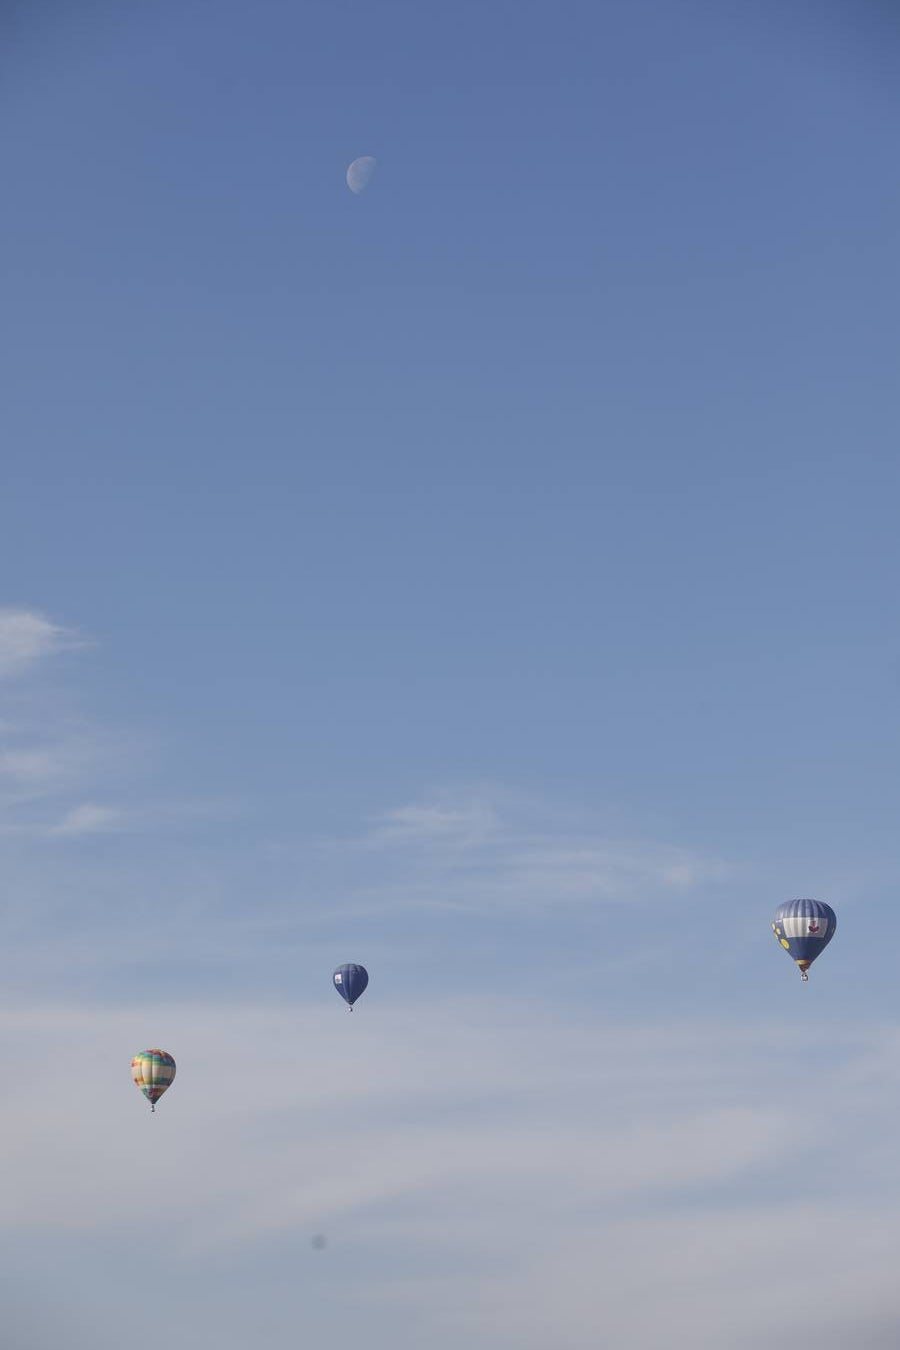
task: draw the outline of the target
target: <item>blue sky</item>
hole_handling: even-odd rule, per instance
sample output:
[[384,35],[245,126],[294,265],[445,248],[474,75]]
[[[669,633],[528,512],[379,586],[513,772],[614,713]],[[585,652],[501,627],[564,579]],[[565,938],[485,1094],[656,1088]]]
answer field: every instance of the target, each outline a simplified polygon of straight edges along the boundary
[[[15,1089],[4,1109],[0,1235],[18,1350],[116,1346],[157,1344],[157,1327],[133,1323],[134,1287],[151,1279],[170,1290],[169,1346],[316,1343],[339,1321],[366,1331],[369,1346],[545,1350],[593,1343],[643,1350],[676,1323],[689,1346],[786,1347],[812,1326],[823,1347],[896,1345],[900,1314],[891,1265],[898,1181],[888,1126],[897,1106],[900,1052],[889,965],[898,922],[897,428],[900,25],[887,4],[663,3],[170,3],[149,7],[7,3],[0,21],[0,251],[4,396],[0,405],[0,838],[5,864],[0,1042]],[[804,989],[767,928],[777,902],[808,893],[836,906],[839,934]],[[162,1043],[180,1063],[177,1083],[151,1122],[126,1077],[131,1054]],[[799,1248],[824,1281],[814,1313],[773,1288]],[[328,987],[334,964],[365,961],[373,983],[352,1020]],[[347,191],[347,163],[368,153],[379,165],[364,194]],[[60,1272],[58,1305],[42,1295],[48,1264]]]

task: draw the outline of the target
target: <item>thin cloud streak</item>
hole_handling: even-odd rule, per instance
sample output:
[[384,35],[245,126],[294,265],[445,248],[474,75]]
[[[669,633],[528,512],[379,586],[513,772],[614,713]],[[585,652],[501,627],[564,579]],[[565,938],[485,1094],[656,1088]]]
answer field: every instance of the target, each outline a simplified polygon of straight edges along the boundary
[[88,802],[67,812],[63,819],[49,830],[50,835],[72,838],[105,831],[115,827],[122,820],[122,813],[115,809]]
[[[76,956],[79,972],[107,970],[119,989],[125,967],[181,989],[195,970],[207,980],[212,966],[229,967],[245,989],[273,975],[287,983],[291,958],[303,968],[314,945],[327,966],[351,948],[371,958],[382,949],[388,964],[407,958],[409,982],[422,987],[415,952],[434,953],[435,944],[464,941],[460,922],[472,919],[485,926],[482,937],[496,943],[512,915],[545,927],[563,907],[580,924],[603,922],[605,911],[637,906],[675,911],[684,900],[699,901],[716,890],[732,869],[693,850],[649,842],[607,839],[580,817],[500,792],[475,798],[462,794],[386,812],[369,828],[347,838],[259,842],[239,854],[219,837],[212,848],[202,833],[208,821],[239,809],[232,803],[165,803],[118,798],[104,791],[102,780],[89,779],[73,803],[58,795],[0,826],[0,833],[21,843],[9,869],[14,882],[7,905],[17,951],[30,961],[39,947],[41,972],[48,982]],[[46,949],[36,922],[58,920],[36,889],[48,895],[84,891],[80,921],[59,950]],[[615,962],[619,978],[629,963],[651,961],[658,927],[650,925],[640,946],[602,944],[594,963]],[[81,871],[54,872],[52,859],[66,849],[82,851]],[[170,848],[161,856],[152,837],[168,834]],[[588,977],[585,954],[575,950],[572,961]],[[33,845],[47,841],[55,847],[36,855]]]
[[1,607],[0,612],[0,677],[21,675],[47,657],[85,645],[84,641],[72,630],[54,623],[39,612],[22,608]]
[[[0,675],[28,676],[23,684],[3,685],[6,716],[0,717],[0,836],[21,841],[74,840],[112,832],[148,833],[177,830],[189,824],[236,814],[243,807],[232,801],[142,795],[135,785],[136,771],[143,773],[154,759],[154,748],[141,733],[97,724],[73,712],[69,692],[44,684],[37,667],[56,654],[88,645],[73,629],[54,624],[36,611],[0,607]],[[119,800],[96,802],[96,795]]]
[[[391,905],[404,908],[410,903],[460,909],[490,911],[509,907],[547,909],[563,904],[589,905],[676,897],[728,879],[734,869],[726,863],[691,849],[648,840],[608,837],[599,828],[587,829],[583,820],[516,800],[511,794],[497,794],[494,798],[462,794],[402,806],[380,816],[370,828],[354,838],[326,841],[324,851],[378,855],[382,870],[391,877]],[[380,896],[370,893],[371,902],[378,905]]]

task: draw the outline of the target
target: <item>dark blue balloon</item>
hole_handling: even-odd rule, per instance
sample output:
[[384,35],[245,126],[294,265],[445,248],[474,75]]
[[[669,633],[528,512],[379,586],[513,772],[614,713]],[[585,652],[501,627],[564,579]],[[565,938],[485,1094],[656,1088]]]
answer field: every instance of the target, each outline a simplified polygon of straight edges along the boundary
[[340,966],[334,971],[333,982],[336,990],[352,1009],[354,1003],[366,989],[369,979],[367,971],[363,966],[353,963],[349,963]]
[[796,963],[804,980],[811,964],[830,941],[836,929],[836,916],[832,908],[823,902],[808,898],[787,901],[780,905],[776,911],[772,927],[777,940]]

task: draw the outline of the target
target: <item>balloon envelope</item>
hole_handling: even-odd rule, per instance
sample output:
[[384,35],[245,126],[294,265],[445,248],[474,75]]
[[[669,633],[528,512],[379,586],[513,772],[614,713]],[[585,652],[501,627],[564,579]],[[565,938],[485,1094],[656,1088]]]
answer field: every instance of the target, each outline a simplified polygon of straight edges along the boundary
[[133,1058],[131,1068],[133,1080],[150,1102],[152,1109],[174,1079],[176,1071],[175,1061],[171,1054],[158,1048],[152,1048],[141,1052]]
[[363,966],[353,963],[348,963],[338,967],[333,974],[334,987],[351,1008],[366,988],[369,980],[368,973]]
[[776,940],[797,964],[804,979],[809,967],[830,941],[836,930],[836,916],[832,908],[823,902],[808,898],[786,901],[777,908],[772,925]]

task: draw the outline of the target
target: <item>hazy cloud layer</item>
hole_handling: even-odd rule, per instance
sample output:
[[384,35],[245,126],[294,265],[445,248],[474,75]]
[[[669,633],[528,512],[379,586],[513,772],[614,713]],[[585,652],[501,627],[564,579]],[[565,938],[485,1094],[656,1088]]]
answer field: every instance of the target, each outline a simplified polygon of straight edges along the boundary
[[[808,1094],[797,1092],[795,1053],[772,1026],[754,1034],[734,1025],[652,1023],[619,1032],[576,1022],[538,1005],[511,1010],[487,999],[399,1003],[381,997],[348,1016],[340,1004],[169,1006],[144,1003],[107,1011],[61,1006],[8,1007],[0,1020],[0,1049],[16,1090],[6,1103],[0,1182],[0,1241],[36,1253],[24,1279],[37,1292],[44,1277],[43,1245],[100,1256],[75,1295],[79,1315],[101,1340],[116,1328],[116,1289],[140,1262],[146,1282],[170,1289],[167,1344],[187,1350],[203,1332],[225,1350],[244,1346],[238,1284],[221,1303],[210,1296],[226,1270],[264,1271],[273,1334],[318,1333],[342,1312],[340,1281],[352,1274],[353,1318],[364,1320],[372,1350],[390,1350],[399,1325],[414,1326],[435,1346],[576,1347],[587,1343],[641,1350],[670,1345],[788,1348],[800,1337],[838,1349],[841,1328],[855,1327],[854,1344],[872,1350],[899,1324],[892,1251],[900,1232],[891,1126],[900,1087],[900,1037],[895,1029],[849,1034],[829,1058],[811,1063]],[[148,1044],[162,1044],[178,1057],[178,1077],[154,1118],[128,1078],[129,1056]],[[159,1330],[140,1322],[128,1330],[134,1350],[150,1349]],[[813,1289],[800,1297],[784,1272],[814,1271]],[[319,1231],[329,1244],[319,1258],[310,1244]],[[308,1262],[322,1259],[311,1285]]]

